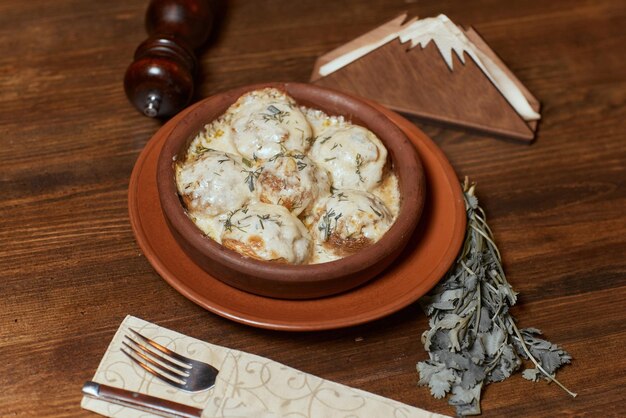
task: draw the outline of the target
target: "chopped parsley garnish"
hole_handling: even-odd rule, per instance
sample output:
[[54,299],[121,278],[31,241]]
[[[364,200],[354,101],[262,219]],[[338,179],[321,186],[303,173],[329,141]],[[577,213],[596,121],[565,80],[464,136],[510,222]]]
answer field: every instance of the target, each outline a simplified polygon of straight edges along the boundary
[[215,151],[214,149],[206,147],[200,144],[196,146],[195,151],[198,155],[200,155],[210,151]]
[[296,166],[297,164],[298,171],[302,171],[303,169],[307,167],[307,164],[301,161],[297,161]]
[[236,213],[240,211],[245,214],[248,210],[247,207],[243,207],[245,208],[238,209],[234,211],[231,211],[227,213],[227,217],[224,221],[224,229],[229,232],[233,232],[233,228],[237,229],[242,232],[246,233],[245,227],[250,226],[248,225],[241,225],[239,220],[235,223],[232,222],[232,218]]
[[263,170],[263,167],[261,167],[255,170],[243,170],[241,171],[247,173],[247,175],[244,181],[248,185],[250,192],[253,192],[255,188],[254,183],[255,181],[260,175]]
[[265,214],[263,215],[256,215],[259,221],[259,223],[262,229],[265,229],[263,221],[275,223],[277,226],[282,227],[283,223],[279,220],[280,216],[278,215],[273,216],[273,217],[269,214]]
[[281,152],[274,155],[267,161],[272,162],[273,162],[279,158],[281,158],[285,156],[285,153],[283,152]]
[[385,217],[383,216],[385,215],[381,212],[375,209],[374,207],[370,205],[371,210],[378,216],[381,218]]
[[235,160],[231,159],[229,155],[225,153],[224,154],[222,159],[218,160],[218,163],[221,164],[228,161],[232,161],[234,165],[235,164],[236,164]]
[[253,163],[251,161],[244,157],[242,157],[242,162],[248,167],[252,167]]
[[347,201],[349,200],[347,196],[343,193],[345,192],[341,192],[335,195],[333,195],[339,199],[337,200],[341,202],[343,201]]
[[272,121],[279,123],[283,123],[284,119],[289,115],[289,112],[280,110],[275,105],[270,105],[267,109],[268,113],[263,113],[261,114],[265,122]]
[[[317,229],[323,233],[323,238],[325,241],[329,239],[330,235],[336,230],[337,226],[337,221],[342,217],[342,213],[337,214],[332,208],[326,211],[322,217]],[[332,224],[334,220],[334,225]]]
[[360,182],[364,182],[364,180],[361,173],[361,168],[364,162],[360,153],[357,153],[356,156],[356,174],[358,175],[359,179]]
[[305,154],[291,154],[289,153],[285,150],[282,151],[274,155],[267,161],[271,162],[275,162],[278,158],[290,157],[296,160],[296,164],[299,171],[301,171],[305,168],[306,168],[308,164],[301,161],[305,158]]

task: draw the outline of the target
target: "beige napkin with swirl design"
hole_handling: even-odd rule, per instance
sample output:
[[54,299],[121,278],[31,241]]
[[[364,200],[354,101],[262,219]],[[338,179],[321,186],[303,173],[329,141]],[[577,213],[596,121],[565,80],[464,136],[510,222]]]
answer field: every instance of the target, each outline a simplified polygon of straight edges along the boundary
[[[316,377],[262,357],[203,342],[131,316],[127,316],[120,326],[109,346],[92,380],[99,383],[156,396],[203,409],[202,418],[260,417],[267,418],[291,416],[306,418],[364,417],[431,418],[444,416],[423,410],[370,393]],[[220,371],[215,386],[208,391],[191,394],[170,387],[131,362],[120,350],[124,336],[131,328],[183,355],[214,365]],[[84,397],[81,404],[83,408],[109,417],[124,418],[144,418],[154,416],[148,413],[90,398]]]

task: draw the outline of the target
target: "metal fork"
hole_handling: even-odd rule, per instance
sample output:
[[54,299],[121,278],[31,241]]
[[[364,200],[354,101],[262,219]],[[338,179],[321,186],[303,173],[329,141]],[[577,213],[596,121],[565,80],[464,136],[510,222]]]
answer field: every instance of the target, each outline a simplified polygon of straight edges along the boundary
[[151,374],[163,381],[179,389],[190,392],[199,392],[213,387],[219,370],[208,364],[185,357],[157,343],[134,330],[129,329],[137,339],[132,339],[129,335],[125,335],[126,340],[122,343],[126,349],[122,348],[121,351],[135,363]]

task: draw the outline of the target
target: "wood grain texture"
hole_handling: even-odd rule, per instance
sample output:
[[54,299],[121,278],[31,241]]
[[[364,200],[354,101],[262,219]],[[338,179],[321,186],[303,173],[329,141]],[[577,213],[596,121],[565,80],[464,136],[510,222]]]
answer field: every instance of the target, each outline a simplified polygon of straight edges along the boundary
[[315,81],[315,84],[344,91],[374,100],[404,114],[408,114],[429,122],[455,126],[529,142],[533,141],[534,133],[527,124],[515,111],[469,55],[463,53],[465,65],[454,52],[452,56],[453,70],[450,70],[434,43],[430,42],[424,49],[419,46],[409,49],[409,43],[403,44],[397,39],[382,46],[359,59],[336,71]]
[[[427,358],[419,339],[428,322],[416,304],[374,323],[337,331],[294,334],[266,331],[239,325],[208,313],[179,295],[155,274],[135,244],[127,214],[127,184],[136,156],[160,124],[137,114],[123,94],[122,77],[136,47],[146,35],[142,24],[147,1],[7,0],[0,2],[0,175],[0,360],[0,417],[93,417],[79,408],[81,383],[90,379],[116,328],[128,313],[200,339],[265,356],[322,377],[442,413],[454,413],[445,401],[432,399],[426,389],[417,387],[416,362]],[[533,384],[517,376],[485,389],[482,406],[485,416],[620,416],[626,396],[626,310],[622,307],[626,296],[626,78],[623,51],[626,47],[626,6],[617,1],[454,1],[348,0],[342,1],[232,0],[217,26],[219,34],[202,56],[203,77],[198,97],[244,84],[276,80],[306,81],[317,57],[404,11],[423,17],[444,13],[457,23],[472,25],[544,105],[536,144],[527,146],[428,125],[421,127],[441,146],[460,176],[467,175],[478,182],[478,192],[500,246],[509,280],[522,295],[513,312],[521,326],[536,326],[572,353],[575,361],[559,374],[561,381],[580,395],[573,401],[553,385]]]
[[[396,35],[412,25],[418,17],[409,18],[403,14],[319,57],[315,62],[310,81],[315,84],[368,98],[384,105],[395,111],[429,122],[531,143],[535,138],[538,121],[525,121],[471,56],[466,51],[459,55],[450,51],[450,68],[434,41],[430,41],[423,47],[419,44],[412,47],[410,39],[403,42]],[[472,27],[466,28],[458,27],[480,52],[499,68],[518,89],[533,110],[539,114],[541,104],[516,77]],[[337,68],[322,70],[332,62],[355,51],[361,51],[358,58]],[[381,42],[391,36],[397,38],[387,43]],[[363,53],[364,48],[370,52]]]

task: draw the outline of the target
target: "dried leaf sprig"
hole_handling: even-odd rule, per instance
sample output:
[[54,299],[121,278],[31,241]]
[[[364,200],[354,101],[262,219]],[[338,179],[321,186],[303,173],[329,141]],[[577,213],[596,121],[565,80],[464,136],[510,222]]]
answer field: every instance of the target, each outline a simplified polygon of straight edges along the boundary
[[422,341],[430,359],[417,364],[421,385],[428,385],[433,396],[440,399],[450,393],[449,403],[456,407],[457,414],[461,416],[481,414],[480,398],[483,385],[503,380],[520,368],[523,359],[530,360],[536,368],[523,370],[523,378],[536,381],[542,378],[555,383],[572,396],[576,396],[553,377],[559,367],[572,361],[570,355],[558,346],[538,337],[542,332],[533,328],[519,330],[508,309],[517,302],[517,295],[507,281],[502,267],[500,254],[496,246],[484,212],[479,206],[475,193],[475,185],[470,185],[466,177],[463,189],[466,206],[468,224],[464,244],[454,266],[428,296],[422,298],[421,305],[430,318],[430,329],[422,334]]

